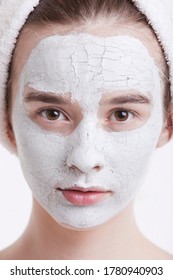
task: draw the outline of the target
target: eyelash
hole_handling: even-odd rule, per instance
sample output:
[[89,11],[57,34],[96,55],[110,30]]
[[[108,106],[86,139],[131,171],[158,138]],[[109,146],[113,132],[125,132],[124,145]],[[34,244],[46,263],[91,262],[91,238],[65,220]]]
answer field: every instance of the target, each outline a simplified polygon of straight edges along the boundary
[[[47,108],[43,108],[35,112],[35,115],[38,116],[38,115],[50,121],[54,121],[53,120],[49,120],[48,118],[43,117],[43,115],[41,115],[45,112],[49,112],[48,111],[52,112],[50,111],[54,112],[52,111],[58,112],[58,114],[63,114],[64,118],[67,120],[69,120],[70,119],[66,113],[62,110],[55,108],[49,107],[45,107]],[[58,117],[57,119],[59,119]]]
[[[132,116],[133,117],[139,117],[138,113],[130,109],[126,108],[117,108],[112,110],[111,111],[106,119],[109,120],[110,120],[111,116],[116,113],[121,112],[127,112],[129,116],[130,113]],[[119,121],[117,122],[121,123],[125,123],[126,121],[123,122]]]
[[[126,112],[127,114],[127,119],[125,121],[117,120],[116,119],[115,117],[115,122],[120,124],[125,124],[129,119],[129,114],[133,115],[132,116],[132,118],[137,117],[139,117],[138,113],[130,109],[126,108],[115,108],[117,109],[112,109],[107,118],[106,117],[106,121],[110,121],[114,122],[111,118],[114,115],[112,114]],[[49,111],[51,112],[52,111],[58,112],[58,114],[63,114],[64,118],[63,121],[69,121],[70,119],[68,115],[62,110],[55,108],[50,107],[46,107],[41,109],[36,112],[35,111],[36,118],[39,114],[40,117],[42,117],[48,121],[52,122],[58,120],[59,120],[59,115],[57,119],[56,118],[51,120],[46,117],[43,116],[44,111],[45,113]],[[62,119],[61,120],[62,122]]]

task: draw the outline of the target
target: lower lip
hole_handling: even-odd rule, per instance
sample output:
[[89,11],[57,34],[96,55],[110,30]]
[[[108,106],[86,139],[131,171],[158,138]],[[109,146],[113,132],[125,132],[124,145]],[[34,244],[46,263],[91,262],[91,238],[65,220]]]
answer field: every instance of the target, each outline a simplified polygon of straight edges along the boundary
[[91,191],[84,192],[75,190],[62,190],[62,193],[67,200],[74,205],[79,206],[88,206],[96,204],[102,201],[112,194],[109,192]]

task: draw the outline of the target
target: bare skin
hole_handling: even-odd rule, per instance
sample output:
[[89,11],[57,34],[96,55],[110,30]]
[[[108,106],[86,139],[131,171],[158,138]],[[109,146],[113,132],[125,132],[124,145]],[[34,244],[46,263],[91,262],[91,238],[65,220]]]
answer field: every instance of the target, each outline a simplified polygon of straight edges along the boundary
[[[92,229],[80,231],[68,229],[60,225],[40,206],[38,202],[34,199],[33,207],[31,217],[28,225],[25,231],[18,241],[8,248],[0,252],[0,259],[10,260],[21,259],[19,260],[32,259],[82,259],[169,259],[173,259],[173,256],[167,253],[153,244],[143,236],[136,225],[133,209],[133,202],[129,205],[118,215],[106,223]],[[15,72],[13,76],[11,111],[12,111],[17,91],[18,80],[23,67],[32,49],[42,38],[55,34],[66,34],[72,31],[89,33],[99,36],[107,36],[124,34],[134,36],[142,40],[154,57],[158,65],[162,60],[159,47],[155,41],[149,45],[149,40],[145,39],[145,30],[141,33],[135,28],[130,26],[128,31],[126,26],[117,28],[111,22],[110,25],[99,22],[99,24],[95,23],[89,23],[85,26],[77,27],[64,27],[57,25],[51,25],[44,28],[34,27],[34,32],[30,29],[24,30],[19,39],[17,48],[14,57]],[[159,138],[157,146],[162,146],[168,141],[169,135],[168,129],[164,128]],[[15,145],[15,138],[13,132],[11,123],[9,130],[12,143]]]

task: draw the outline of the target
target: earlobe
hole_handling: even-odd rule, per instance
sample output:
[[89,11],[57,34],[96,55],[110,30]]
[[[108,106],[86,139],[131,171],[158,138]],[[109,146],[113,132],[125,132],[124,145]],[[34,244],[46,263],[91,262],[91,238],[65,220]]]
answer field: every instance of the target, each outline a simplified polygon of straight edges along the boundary
[[161,133],[156,147],[159,148],[166,144],[167,143],[168,143],[172,135],[171,129],[169,127],[165,127],[162,131]]

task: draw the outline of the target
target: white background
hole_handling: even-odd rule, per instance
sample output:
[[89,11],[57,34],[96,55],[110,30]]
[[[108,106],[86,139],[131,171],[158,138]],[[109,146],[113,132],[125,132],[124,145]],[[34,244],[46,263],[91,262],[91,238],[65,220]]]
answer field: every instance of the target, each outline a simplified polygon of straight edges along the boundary
[[[152,163],[148,177],[139,194],[135,204],[135,212],[138,224],[143,233],[153,242],[173,254],[173,141],[164,147],[157,150],[155,153],[154,159]],[[32,203],[31,194],[29,189],[22,174],[18,160],[16,157],[10,154],[0,146],[0,250],[11,244],[13,242],[21,235],[27,224],[29,217]]]

